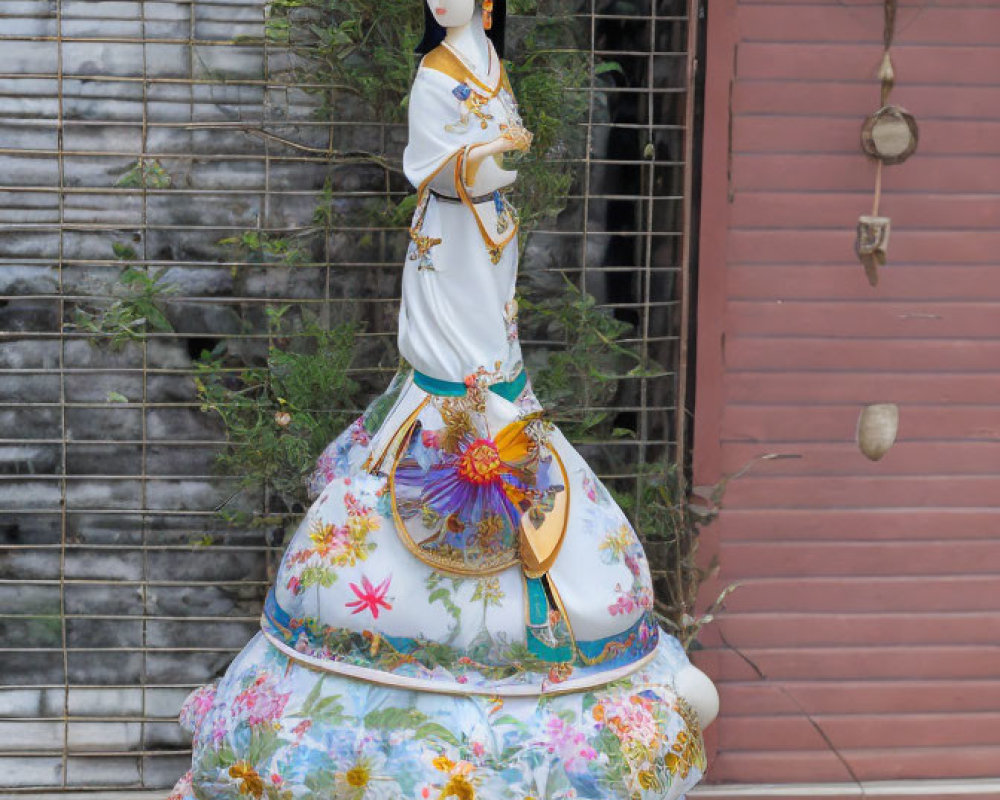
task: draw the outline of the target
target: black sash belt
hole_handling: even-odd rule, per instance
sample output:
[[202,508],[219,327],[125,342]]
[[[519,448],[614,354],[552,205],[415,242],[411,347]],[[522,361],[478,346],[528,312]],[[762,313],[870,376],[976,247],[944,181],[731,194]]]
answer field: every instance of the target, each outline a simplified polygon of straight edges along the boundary
[[[430,190],[430,194],[442,201],[454,203],[461,203],[463,202],[461,198],[448,196],[440,193],[434,190]],[[493,200],[494,193],[493,192],[486,194],[469,198],[472,204],[477,204]]]

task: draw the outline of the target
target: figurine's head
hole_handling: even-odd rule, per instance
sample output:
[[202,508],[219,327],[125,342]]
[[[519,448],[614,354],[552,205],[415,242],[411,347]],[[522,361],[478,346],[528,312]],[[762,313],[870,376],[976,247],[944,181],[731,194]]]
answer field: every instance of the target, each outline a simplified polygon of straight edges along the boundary
[[[424,35],[416,49],[417,53],[428,53],[445,38],[447,28],[462,26],[476,18],[474,24],[478,23],[476,0],[425,0],[424,7],[425,14]],[[493,44],[498,56],[502,58],[504,54],[504,34],[506,10],[506,0],[493,0],[492,25],[485,33]]]
[[470,22],[475,11],[475,0],[425,0],[427,7],[436,23],[445,29],[455,27],[463,26]]

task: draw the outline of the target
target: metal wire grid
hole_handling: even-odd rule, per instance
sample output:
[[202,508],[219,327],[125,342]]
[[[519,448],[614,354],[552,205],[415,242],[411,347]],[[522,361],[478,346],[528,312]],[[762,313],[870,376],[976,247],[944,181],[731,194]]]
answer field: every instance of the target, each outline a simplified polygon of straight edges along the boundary
[[[186,691],[219,672],[255,630],[260,599],[269,582],[264,558],[277,550],[256,531],[227,531],[207,550],[191,543],[221,528],[215,510],[232,493],[228,482],[211,471],[222,431],[198,411],[191,379],[193,349],[216,336],[258,344],[266,334],[210,324],[285,301],[329,309],[356,302],[359,287],[374,321],[365,336],[391,340],[398,261],[355,257],[330,242],[352,231],[331,230],[318,260],[294,266],[220,256],[215,241],[247,227],[293,235],[308,225],[308,213],[320,194],[315,175],[334,143],[372,134],[366,122],[317,122],[308,85],[290,86],[272,79],[267,45],[241,43],[238,36],[261,37],[264,0],[180,0],[173,2],[6,1],[0,4],[0,35],[6,55],[0,80],[0,421],[0,788],[21,792],[168,786],[187,766],[188,752],[174,715]],[[689,202],[690,193],[692,29],[685,0],[639,0],[631,6],[593,1],[580,16],[596,56],[622,65],[616,80],[591,83],[581,187],[555,229],[538,231],[535,242],[558,243],[560,269],[636,325],[633,340],[668,369],[633,381],[616,410],[634,414],[638,436],[599,445],[627,449],[634,464],[665,448],[684,452],[684,420],[675,399],[685,397]],[[93,348],[88,334],[69,326],[74,304],[106,299],[123,263],[109,252],[113,241],[127,241],[136,251],[135,265],[203,276],[169,301],[183,310],[177,332],[155,333],[117,353]],[[154,159],[174,178],[169,188],[115,186],[115,176]],[[217,277],[232,270],[247,277],[238,293]],[[313,143],[315,153],[285,146],[285,137]],[[109,402],[108,391],[120,392],[128,402]],[[382,141],[399,133],[383,127],[377,133]],[[349,185],[337,195],[358,197]]]

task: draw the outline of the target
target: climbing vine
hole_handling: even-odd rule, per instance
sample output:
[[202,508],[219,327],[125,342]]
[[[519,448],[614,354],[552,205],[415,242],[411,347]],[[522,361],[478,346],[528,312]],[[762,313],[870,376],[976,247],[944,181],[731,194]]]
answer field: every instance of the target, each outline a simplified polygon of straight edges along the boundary
[[[264,364],[240,370],[236,376],[228,367],[227,346],[224,342],[197,360],[195,382],[203,411],[215,413],[221,418],[231,447],[219,455],[218,464],[223,471],[237,478],[242,489],[257,490],[265,486],[270,504],[289,511],[305,503],[303,487],[319,453],[352,419],[353,410],[360,401],[360,385],[352,376],[357,347],[358,327],[350,322],[328,327],[308,312],[295,322],[286,318],[290,305],[267,309],[269,344]],[[253,521],[241,514],[232,518],[243,523]]]

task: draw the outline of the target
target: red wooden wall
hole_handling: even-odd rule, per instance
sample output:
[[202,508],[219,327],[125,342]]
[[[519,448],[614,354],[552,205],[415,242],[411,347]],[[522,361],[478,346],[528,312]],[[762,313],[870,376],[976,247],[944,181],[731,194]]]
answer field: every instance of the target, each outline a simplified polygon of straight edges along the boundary
[[[890,100],[913,112],[920,126],[919,150],[907,163],[885,168],[881,211],[893,220],[889,259],[876,289],[869,286],[852,250],[857,216],[871,211],[875,168],[858,145],[861,121],[878,107],[883,10],[881,2],[709,0],[694,456],[695,483],[711,483],[762,453],[799,456],[761,463],[730,485],[721,519],[705,531],[704,554],[718,553],[723,571],[704,596],[739,580],[717,627],[706,629],[698,662],[720,683],[723,716],[711,730],[710,782],[851,782],[908,778],[1000,776],[1000,2],[901,1],[893,56],[898,80]],[[863,458],[853,440],[860,407],[873,402],[898,402],[902,415],[896,446],[878,463]]]

